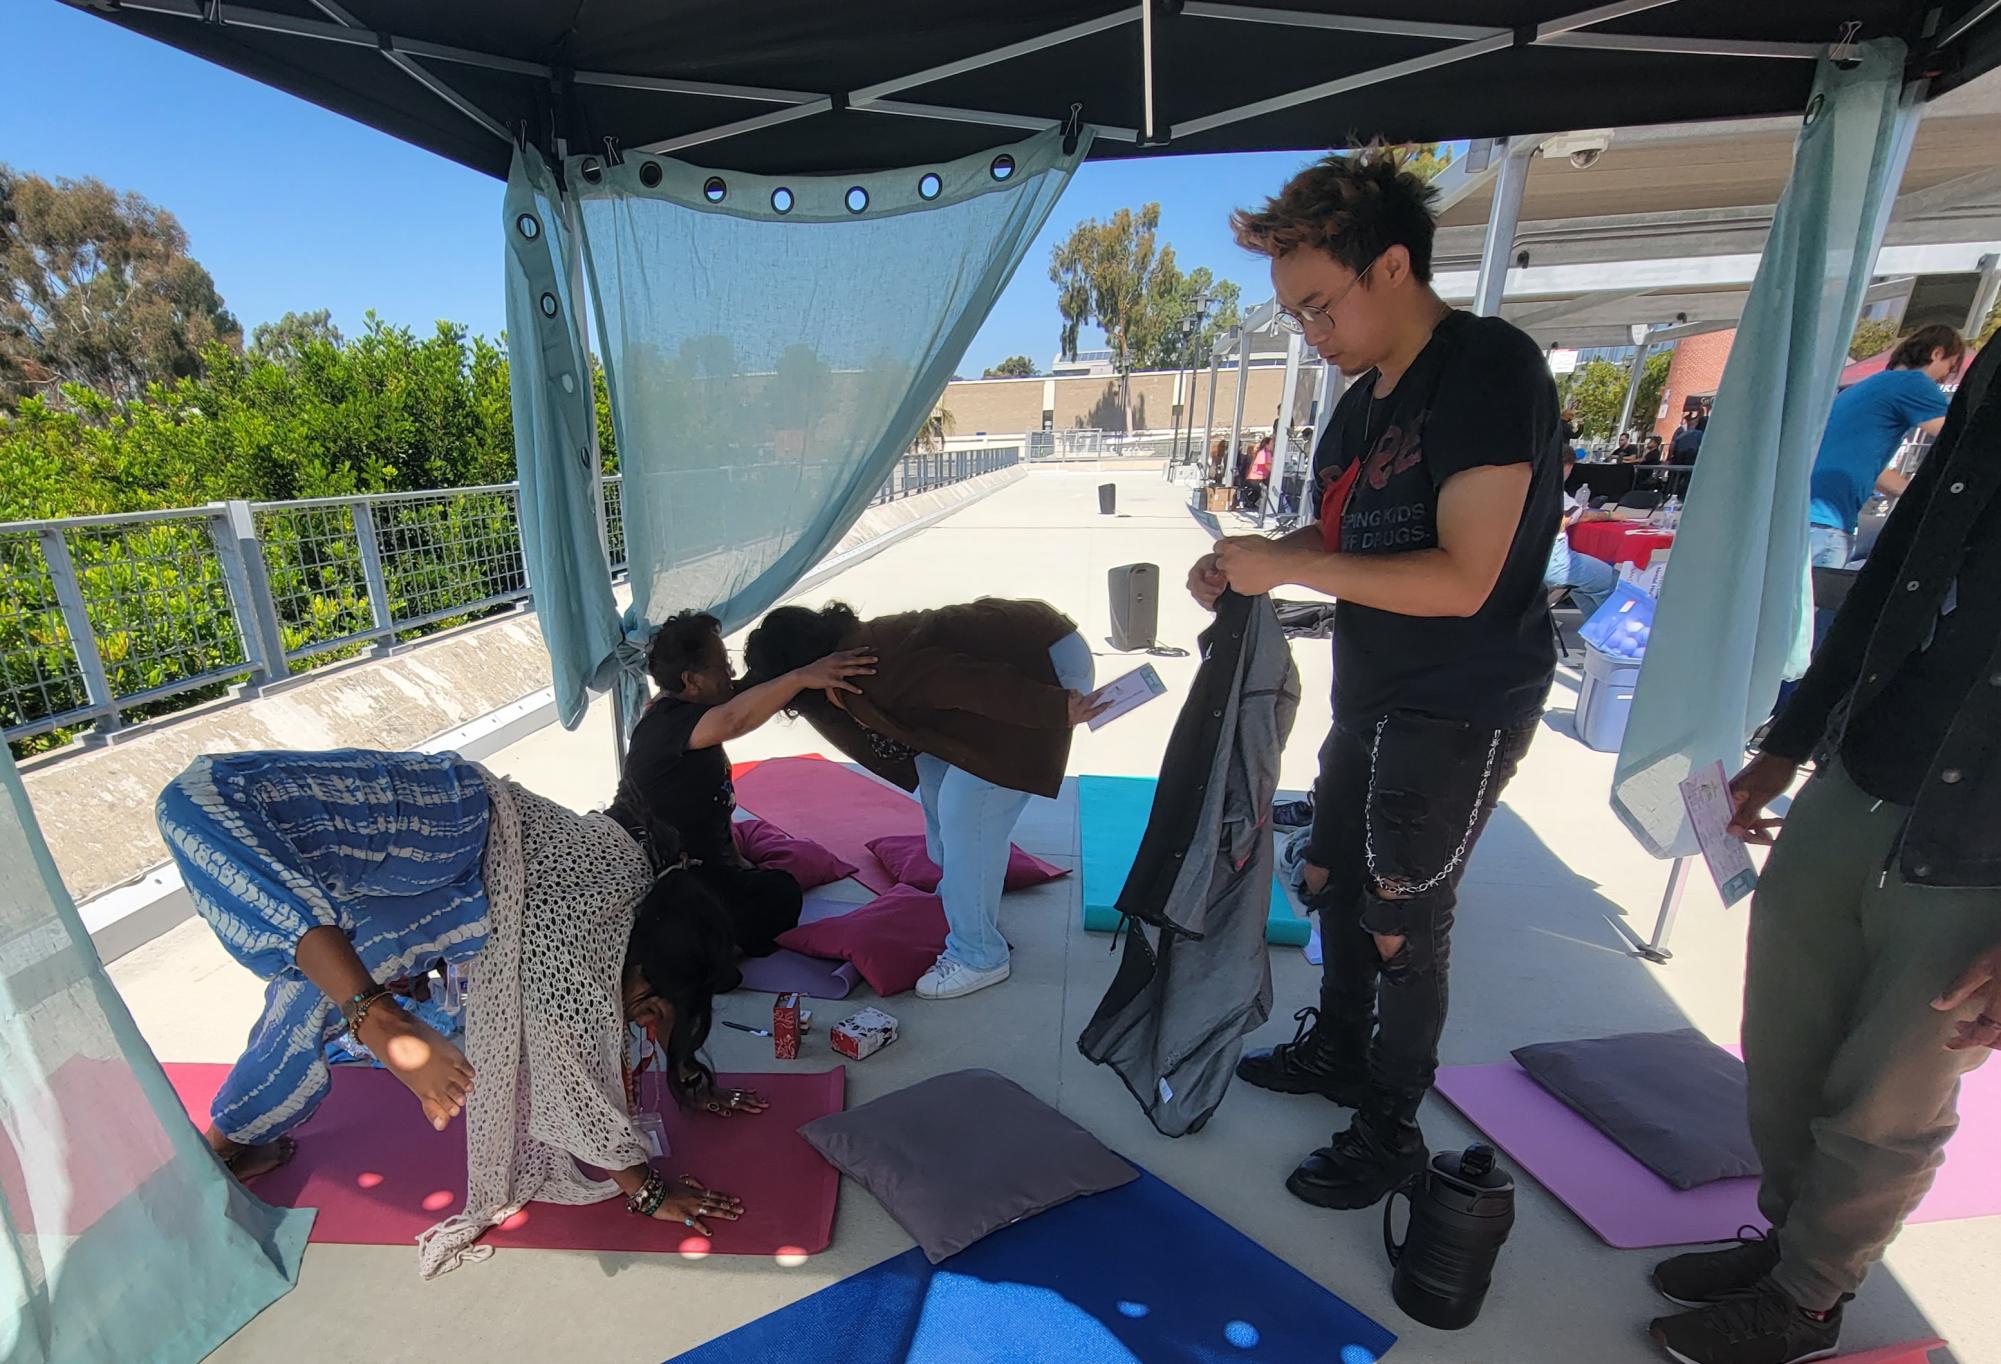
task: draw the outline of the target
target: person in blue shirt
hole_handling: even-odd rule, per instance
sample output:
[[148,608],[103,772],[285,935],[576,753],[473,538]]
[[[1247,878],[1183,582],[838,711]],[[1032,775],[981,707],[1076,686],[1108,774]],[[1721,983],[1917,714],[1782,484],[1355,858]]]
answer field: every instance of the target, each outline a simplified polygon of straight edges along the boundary
[[1915,331],[1899,343],[1883,371],[1844,390],[1834,400],[1811,475],[1810,540],[1813,566],[1841,568],[1850,562],[1862,507],[1874,492],[1900,496],[1909,480],[1890,465],[1904,438],[1913,426],[1935,437],[1943,423],[1949,400],[1940,385],[1958,370],[1967,348],[1960,334],[1947,325],[1931,325]]

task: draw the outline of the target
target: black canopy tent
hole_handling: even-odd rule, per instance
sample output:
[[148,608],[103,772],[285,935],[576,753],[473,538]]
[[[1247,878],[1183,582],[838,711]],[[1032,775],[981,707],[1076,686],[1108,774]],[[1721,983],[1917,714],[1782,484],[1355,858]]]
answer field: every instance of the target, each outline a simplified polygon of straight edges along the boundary
[[1198,0],[1072,3],[1055,0],[757,0],[430,0],[415,6],[393,0],[63,0],[493,176],[505,176],[511,138],[572,151],[688,152],[702,164],[761,173],[881,169],[966,155],[1081,114],[1097,131],[1092,157],[1318,149],[1377,137],[1396,143],[1795,112],[1805,106],[1816,57],[1841,38],[1902,37],[1913,54],[1911,72],[1940,94],[2001,63],[2001,0],[1627,0],[1581,8],[1577,0],[1295,0],[1285,8]]

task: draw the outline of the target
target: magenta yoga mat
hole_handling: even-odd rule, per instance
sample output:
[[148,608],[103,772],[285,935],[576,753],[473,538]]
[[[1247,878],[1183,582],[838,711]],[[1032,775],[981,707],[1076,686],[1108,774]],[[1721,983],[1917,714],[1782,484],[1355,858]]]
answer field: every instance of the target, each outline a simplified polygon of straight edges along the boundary
[[[1741,1225],[1765,1226],[1756,1204],[1756,1178],[1724,1180],[1683,1192],[1672,1187],[1535,1082],[1512,1060],[1495,1064],[1440,1068],[1435,1088],[1517,1164],[1613,1247],[1627,1249],[1707,1243],[1733,1239]],[[2001,1066],[1990,1064],[1969,1074],[1961,1084],[1960,1125],[1932,1188],[1909,1222],[1946,1221],[2001,1213],[2001,1173],[1990,1157],[2001,1137]]]
[[[712,1240],[682,1227],[631,1215],[619,1199],[578,1207],[532,1202],[484,1239],[493,1247],[657,1253],[803,1256],[822,1252],[830,1242],[840,1175],[796,1133],[801,1124],[844,1109],[845,1070],[838,1067],[817,1073],[720,1074],[721,1085],[757,1089],[772,1105],[763,1114],[728,1117],[681,1111],[658,1092],[657,1076],[648,1075],[647,1102],[664,1113],[671,1153],[658,1167],[672,1178],[686,1173],[744,1200],[745,1216],[735,1223],[711,1221]],[[423,1230],[462,1208],[466,1184],[465,1129],[459,1122],[440,1134],[429,1127],[408,1090],[390,1073],[367,1066],[336,1066],[332,1093],[295,1133],[299,1151],[289,1164],[250,1183],[253,1193],[277,1206],[318,1208],[310,1240],[324,1243],[412,1245]],[[210,1104],[229,1068],[218,1064],[168,1063],[166,1073],[197,1125],[206,1127]]]

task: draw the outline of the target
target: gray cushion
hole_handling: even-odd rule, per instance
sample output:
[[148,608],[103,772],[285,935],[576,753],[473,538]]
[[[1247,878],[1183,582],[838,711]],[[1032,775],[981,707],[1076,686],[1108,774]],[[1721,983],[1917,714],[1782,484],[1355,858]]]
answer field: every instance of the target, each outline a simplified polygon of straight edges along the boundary
[[1008,1079],[990,1070],[970,1069],[939,1075],[851,1110],[814,1120],[798,1130],[831,1164],[867,1188],[936,1263],[1006,1226],[1078,1197],[1116,1188],[1137,1178],[1137,1170],[1103,1146],[1091,1134]]
[[1744,1063],[1691,1028],[1667,1032],[1626,1034],[1604,1038],[1533,1045],[1515,1050],[1512,1056],[1544,1088],[1675,1188],[1686,1190],[1719,1180],[1761,1173],[1748,1128]]

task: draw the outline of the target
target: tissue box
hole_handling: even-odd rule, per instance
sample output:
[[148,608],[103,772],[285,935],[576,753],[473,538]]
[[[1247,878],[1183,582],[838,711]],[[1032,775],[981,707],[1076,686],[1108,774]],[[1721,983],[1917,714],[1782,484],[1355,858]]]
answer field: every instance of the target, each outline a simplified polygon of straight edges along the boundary
[[833,1027],[829,1037],[833,1049],[840,1054],[856,1060],[864,1059],[898,1038],[899,1026],[896,1018],[873,1007],[864,1009]]

